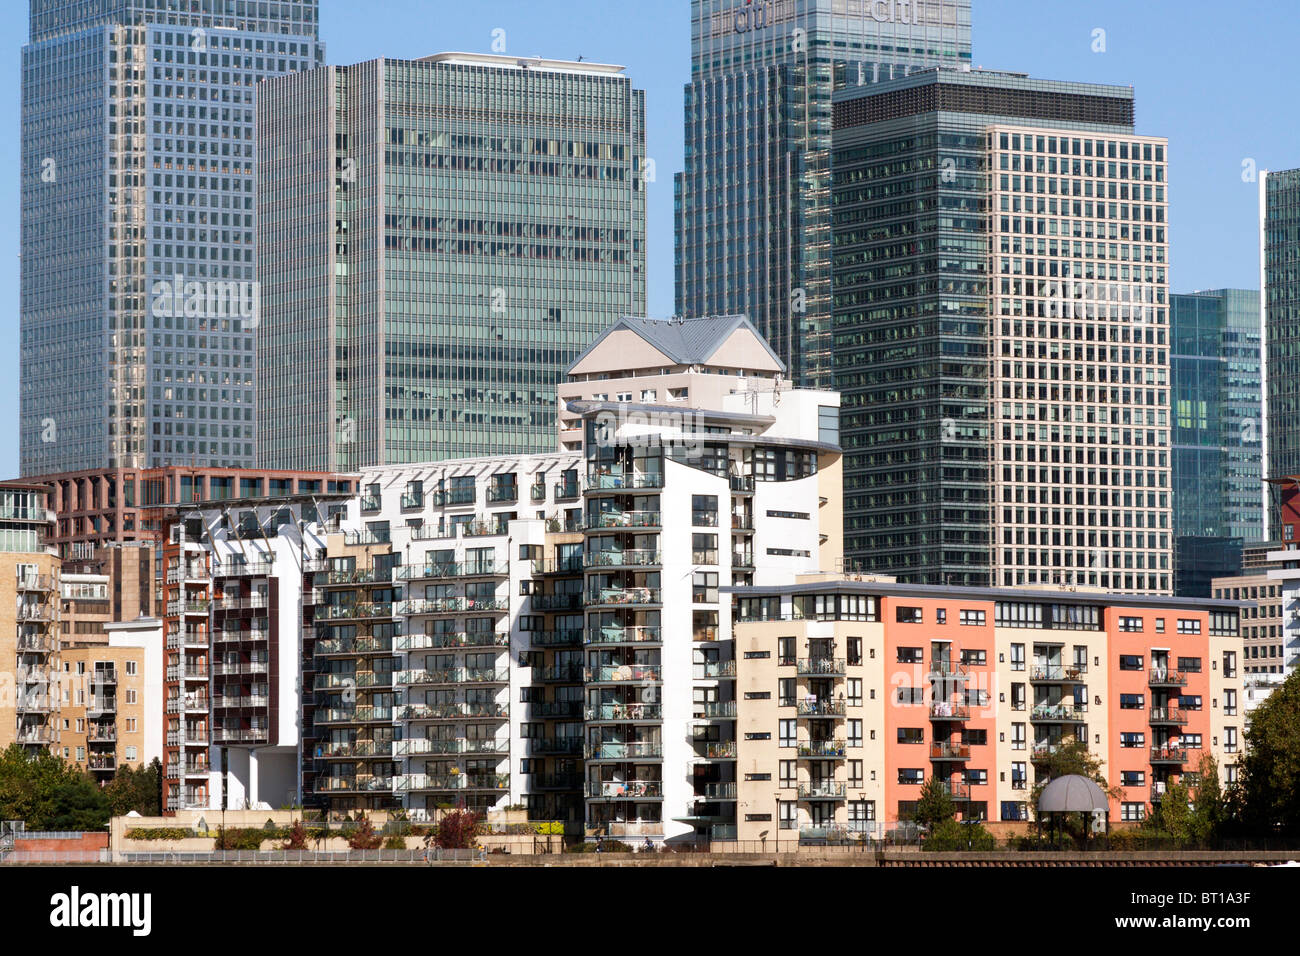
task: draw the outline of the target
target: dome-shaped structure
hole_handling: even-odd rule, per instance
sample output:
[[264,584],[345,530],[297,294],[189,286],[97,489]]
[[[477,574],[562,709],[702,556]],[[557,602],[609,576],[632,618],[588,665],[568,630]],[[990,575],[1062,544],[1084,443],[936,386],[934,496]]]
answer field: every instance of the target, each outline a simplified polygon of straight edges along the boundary
[[1044,788],[1039,798],[1038,807],[1039,812],[1091,812],[1095,810],[1107,811],[1109,807],[1108,798],[1097,783],[1089,778],[1081,775],[1067,775],[1051,780]]

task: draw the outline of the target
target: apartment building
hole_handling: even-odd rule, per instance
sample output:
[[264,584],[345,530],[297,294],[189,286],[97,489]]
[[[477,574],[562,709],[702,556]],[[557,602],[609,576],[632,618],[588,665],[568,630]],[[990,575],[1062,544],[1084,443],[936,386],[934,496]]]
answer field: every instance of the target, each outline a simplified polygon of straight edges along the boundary
[[0,482],[0,661],[5,662],[0,677],[0,749],[16,742],[34,750],[55,745],[58,739],[55,716],[58,706],[56,669],[59,647],[59,560],[49,541],[54,527],[54,513],[48,508],[46,489],[40,485],[14,481]]
[[880,824],[909,819],[926,779],[942,779],[964,819],[1015,822],[1029,819],[1029,793],[1041,777],[1042,761],[1069,739],[1084,740],[1122,796],[1111,803],[1112,821],[1141,820],[1174,781],[1194,782],[1200,754],[1213,754],[1225,779],[1234,780],[1242,742],[1237,602],[1109,594],[1081,588],[975,589],[902,584],[879,578],[821,576],[770,587],[725,588],[736,600],[734,635],[742,713],[738,746],[738,837],[747,840],[784,838],[818,840],[837,832],[876,832]]
[[65,641],[60,648],[58,731],[60,740],[54,750],[65,759],[90,771],[101,784],[106,784],[122,766],[137,768],[162,757],[162,694],[163,676],[162,623],[158,619],[142,618],[127,622],[105,622],[102,642]]

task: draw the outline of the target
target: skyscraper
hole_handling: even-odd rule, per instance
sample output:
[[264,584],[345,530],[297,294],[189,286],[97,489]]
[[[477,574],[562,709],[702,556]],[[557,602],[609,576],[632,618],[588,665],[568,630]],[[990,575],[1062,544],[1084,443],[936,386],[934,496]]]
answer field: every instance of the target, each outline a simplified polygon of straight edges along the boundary
[[1019,74],[937,69],[836,94],[833,162],[835,377],[842,399],[847,559],[866,570],[890,573],[907,582],[980,585],[1084,584],[1126,591],[1170,590],[1166,141],[1134,135],[1132,88],[1042,81]]
[[870,83],[934,65],[970,66],[970,0],[692,0],[692,79],[685,91],[685,171],[676,178],[676,310],[680,315],[746,314],[786,362],[794,382],[811,387],[831,387],[831,97],[833,89]]
[[254,270],[254,88],[263,78],[317,66],[325,54],[318,40],[318,0],[255,3],[244,0],[30,0],[30,37],[22,56],[21,370],[20,431],[22,472],[36,474],[105,467],[148,467],[173,463],[252,465],[255,451],[253,336],[258,299]]
[[266,83],[259,98],[259,270],[265,298],[259,337],[259,446],[261,463],[316,463],[344,468],[555,450],[556,388],[567,365],[605,328],[625,314],[645,314],[645,149],[644,96],[618,66],[465,54],[444,54],[413,61],[385,60],[319,70]]
[[[1266,402],[1267,478],[1277,478],[1300,475],[1300,430],[1295,426],[1300,419],[1300,169],[1264,174],[1262,209],[1263,281],[1266,369]],[[1270,540],[1281,537],[1277,508],[1270,508]]]
[[1219,290],[1171,296],[1172,498],[1177,594],[1209,597],[1212,578],[1240,573],[1243,544],[1264,540],[1264,500],[1262,462],[1261,324],[1258,292],[1243,290]]

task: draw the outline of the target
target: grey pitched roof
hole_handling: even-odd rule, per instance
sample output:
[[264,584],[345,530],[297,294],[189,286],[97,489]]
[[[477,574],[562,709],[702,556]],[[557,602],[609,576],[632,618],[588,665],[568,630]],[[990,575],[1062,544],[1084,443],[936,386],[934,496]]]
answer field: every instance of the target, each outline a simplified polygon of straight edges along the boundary
[[785,364],[744,314],[675,320],[662,320],[634,317],[622,317],[607,329],[579,355],[566,371],[570,371],[579,364],[613,332],[624,329],[632,331],[679,365],[693,365],[707,362],[735,330],[745,328],[752,332],[782,370],[786,371]]

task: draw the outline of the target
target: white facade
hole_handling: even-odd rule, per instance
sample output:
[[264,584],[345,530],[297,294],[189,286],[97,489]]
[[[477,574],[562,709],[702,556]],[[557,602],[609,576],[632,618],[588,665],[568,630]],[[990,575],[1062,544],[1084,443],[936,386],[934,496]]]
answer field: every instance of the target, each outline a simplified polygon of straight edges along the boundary
[[[141,723],[144,738],[139,763],[146,765],[163,756],[163,724],[159,717],[163,712],[164,689],[163,624],[159,619],[142,617],[130,622],[105,622],[104,627],[109,647],[141,648],[145,651],[142,668],[143,682],[141,705],[145,716]],[[80,575],[74,577],[89,578],[93,576]]]

